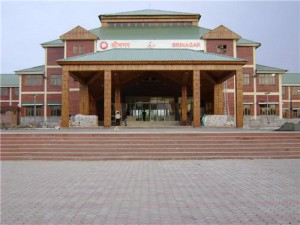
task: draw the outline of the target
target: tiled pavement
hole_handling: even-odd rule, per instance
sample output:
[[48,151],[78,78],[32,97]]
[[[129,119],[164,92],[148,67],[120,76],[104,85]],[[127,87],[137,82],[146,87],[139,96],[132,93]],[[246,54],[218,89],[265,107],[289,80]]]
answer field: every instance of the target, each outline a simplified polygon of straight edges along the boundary
[[300,224],[300,160],[189,160],[167,161],[149,161],[5,161],[1,162],[1,224],[95,224],[107,224],[111,225],[126,224],[130,225],[141,224],[152,224],[156,225],[165,224],[255,224]]

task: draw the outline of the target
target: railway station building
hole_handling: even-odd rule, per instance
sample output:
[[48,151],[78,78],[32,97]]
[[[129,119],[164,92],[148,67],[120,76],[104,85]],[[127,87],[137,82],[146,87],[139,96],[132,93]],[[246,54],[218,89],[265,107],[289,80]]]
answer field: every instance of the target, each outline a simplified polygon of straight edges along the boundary
[[261,44],[243,37],[236,32],[222,25],[212,29],[202,28],[200,18],[201,14],[153,10],[147,10],[99,15],[99,27],[89,30],[79,26],[60,35],[58,39],[41,44],[45,51],[45,64],[43,65],[16,71],[19,76],[19,105],[21,109],[21,120],[25,121],[32,111],[34,105],[38,117],[45,122],[61,120],[61,127],[69,127],[69,116],[78,114],[98,116],[99,124],[105,127],[113,126],[115,112],[119,111],[128,124],[159,124],[201,127],[201,118],[208,117],[216,119],[229,118],[235,127],[243,127],[244,116],[250,116],[254,118],[272,113],[276,117],[283,118],[282,89],[282,76],[287,70],[258,64],[256,60],[256,50]]

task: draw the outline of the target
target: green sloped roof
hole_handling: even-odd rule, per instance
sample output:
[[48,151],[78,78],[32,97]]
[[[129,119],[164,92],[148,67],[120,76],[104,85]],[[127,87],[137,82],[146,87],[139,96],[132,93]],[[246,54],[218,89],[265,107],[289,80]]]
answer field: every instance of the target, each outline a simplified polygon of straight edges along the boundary
[[300,73],[287,73],[283,75],[282,78],[282,84],[285,85],[291,84],[292,85],[299,85],[300,87]]
[[63,47],[64,45],[63,41],[59,39],[58,39],[51,41],[40,44],[44,47],[59,46]]
[[253,45],[257,47],[258,47],[262,44],[254,41],[253,41],[242,38],[241,38],[237,41],[237,45],[251,45],[249,46]]
[[181,39],[195,39],[199,40],[201,36],[210,31],[209,29],[198,27],[117,27],[119,28],[113,27],[100,27],[102,28],[97,28],[89,31],[96,35],[103,40],[157,40],[172,39],[176,40]]
[[[206,28],[200,27],[101,27],[90,30],[89,31],[96,35],[102,40],[166,40],[170,39],[177,40],[181,39],[194,40],[198,40],[205,34],[211,30]],[[63,41],[58,39],[40,44],[44,47],[59,46],[64,46]],[[260,43],[241,38],[237,43],[241,45],[253,45],[259,47]]]
[[45,70],[45,66],[43,65],[39,66],[38,66],[25,69],[16,71],[14,71],[18,74],[31,74],[29,73],[36,74],[44,74]]
[[19,76],[15,74],[0,74],[0,87],[19,87]]
[[224,61],[228,62],[230,61],[234,62],[238,61],[242,62],[247,60],[242,59],[229,57],[211,53],[206,53],[202,51],[197,51],[185,49],[110,49],[112,50],[103,51],[84,55],[63,59],[57,61],[62,62],[94,62],[98,61],[103,62],[119,62],[134,61],[138,62],[147,61]]
[[107,17],[122,16],[170,16],[168,15],[175,16],[183,16],[190,15],[199,16],[200,18],[200,14],[194,13],[181,12],[169,11],[160,10],[150,9],[143,9],[145,10],[130,11],[126,12],[122,12],[110,14],[105,14],[99,15],[99,19],[100,18],[103,16]]
[[257,73],[284,73],[288,70],[282,69],[281,69],[273,67],[263,65],[257,64],[256,63],[256,67]]

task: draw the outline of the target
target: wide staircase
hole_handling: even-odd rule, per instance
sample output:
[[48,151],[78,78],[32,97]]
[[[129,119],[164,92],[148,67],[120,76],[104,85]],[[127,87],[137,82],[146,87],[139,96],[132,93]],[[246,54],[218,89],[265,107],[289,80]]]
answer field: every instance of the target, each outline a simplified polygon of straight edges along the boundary
[[120,160],[129,159],[133,160],[152,159],[234,159],[279,158],[300,158],[300,132],[271,132],[251,133],[247,132],[237,133],[226,132],[226,133],[127,133],[76,133],[53,133],[1,134],[1,160]]

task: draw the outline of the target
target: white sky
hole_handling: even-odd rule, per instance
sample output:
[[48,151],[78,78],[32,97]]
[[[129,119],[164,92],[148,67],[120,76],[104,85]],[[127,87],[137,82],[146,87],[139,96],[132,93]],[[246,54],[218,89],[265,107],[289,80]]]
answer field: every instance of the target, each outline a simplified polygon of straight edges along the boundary
[[257,63],[265,65],[289,70],[289,72],[300,72],[300,1],[294,1],[198,1],[102,1],[5,1],[1,0],[1,73],[13,73],[14,71],[44,64],[44,49],[39,44],[59,38],[59,36],[79,25],[89,30],[100,26],[98,15],[103,14],[146,9],[154,9],[185,12],[200,13],[202,16],[199,23],[201,27],[212,29],[222,24],[235,32],[244,38],[258,42],[263,45],[257,49]]

